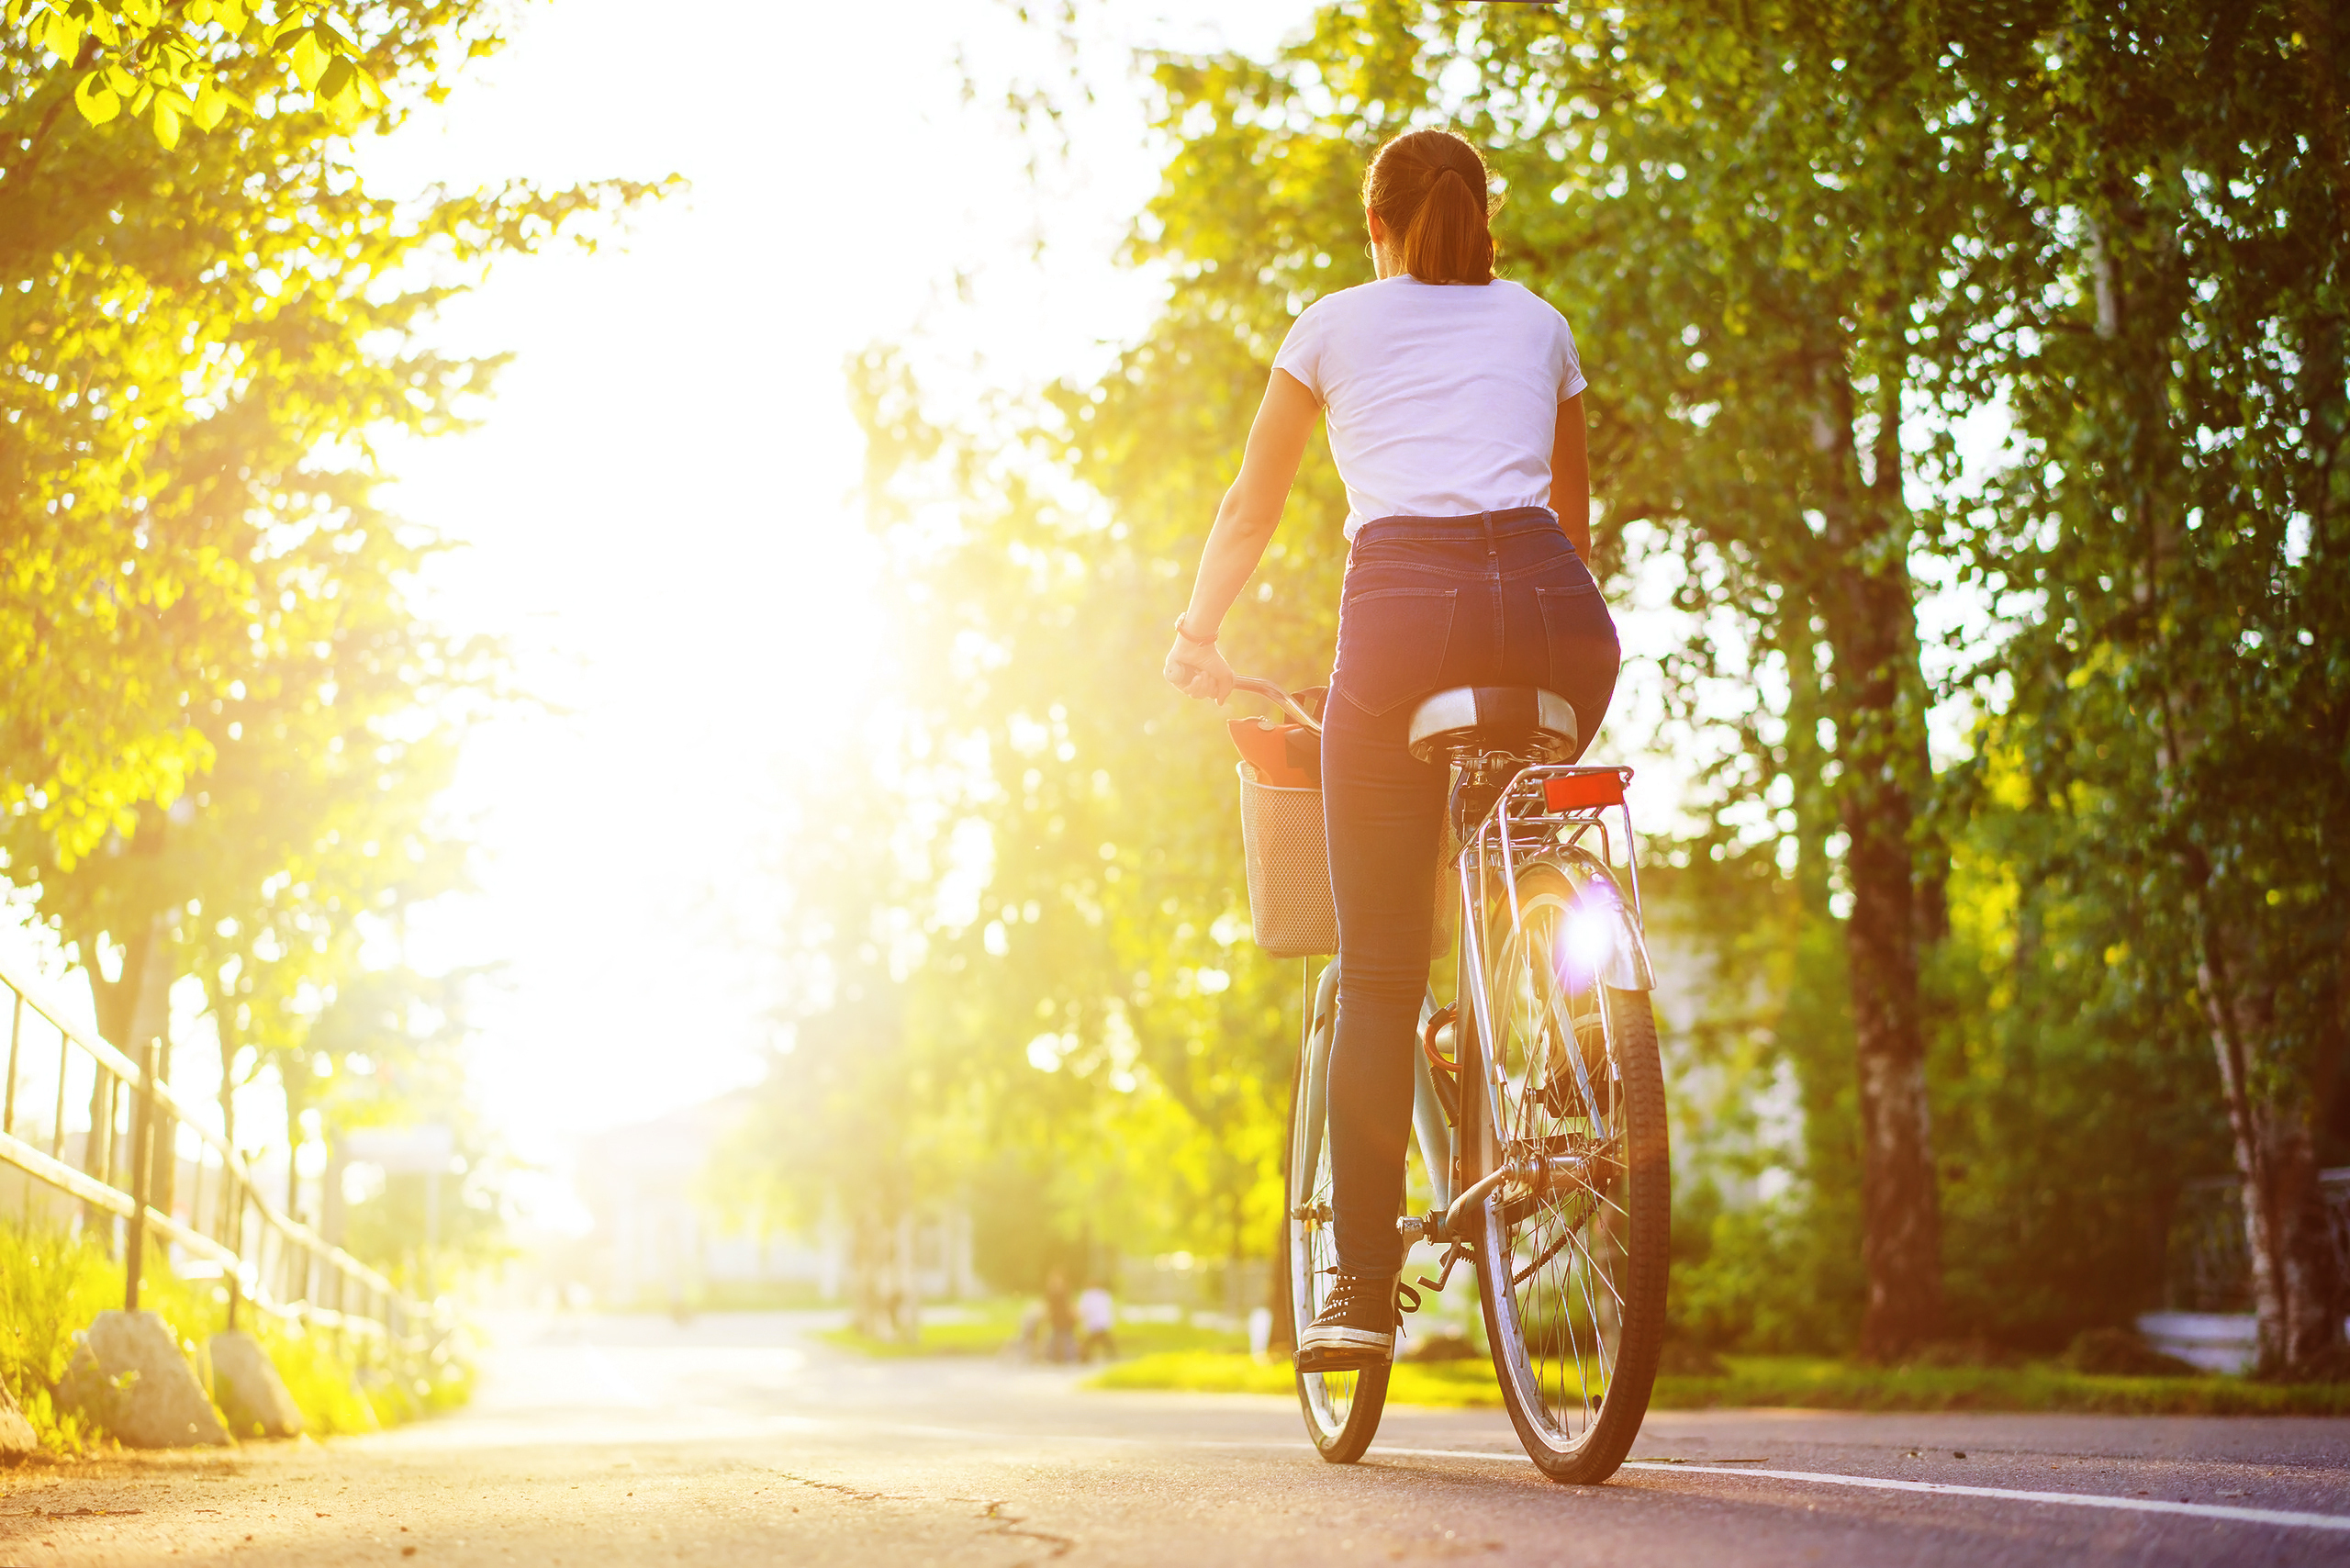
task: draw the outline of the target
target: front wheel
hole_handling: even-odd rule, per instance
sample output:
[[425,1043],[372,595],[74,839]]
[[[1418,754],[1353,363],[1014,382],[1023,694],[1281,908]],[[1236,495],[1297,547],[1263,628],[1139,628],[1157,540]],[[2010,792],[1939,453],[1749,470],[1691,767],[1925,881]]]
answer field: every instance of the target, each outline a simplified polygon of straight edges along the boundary
[[1606,946],[1623,931],[1612,879],[1581,859],[1535,862],[1518,874],[1515,916],[1505,901],[1484,912],[1485,978],[1494,1034],[1476,1108],[1491,1162],[1511,1171],[1476,1216],[1477,1265],[1485,1325],[1505,1403],[1528,1453],[1550,1479],[1580,1485],[1602,1483],[1623,1462],[1645,1417],[1664,1329],[1670,1238],[1670,1171],[1664,1089],[1649,996],[1603,983]]
[[[1286,1272],[1292,1320],[1292,1345],[1299,1344],[1326,1299],[1337,1264],[1332,1203],[1332,1172],[1327,1129],[1329,1058],[1335,1026],[1337,966],[1335,961],[1325,969],[1306,1017],[1292,1095],[1283,1234]],[[1309,1434],[1324,1461],[1351,1464],[1361,1456],[1378,1430],[1391,1369],[1385,1363],[1352,1371],[1295,1373],[1297,1392]]]

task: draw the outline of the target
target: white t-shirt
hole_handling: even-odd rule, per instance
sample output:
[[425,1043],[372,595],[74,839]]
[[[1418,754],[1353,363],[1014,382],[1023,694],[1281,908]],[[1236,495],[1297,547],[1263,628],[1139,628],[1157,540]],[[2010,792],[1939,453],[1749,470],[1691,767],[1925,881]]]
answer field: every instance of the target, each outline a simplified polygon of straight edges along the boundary
[[1342,290],[1314,302],[1293,323],[1273,364],[1297,379],[1326,409],[1331,448],[1350,504],[1344,532],[1350,541],[1367,521],[1391,516],[1456,516],[1548,504],[1558,406],[1586,388],[1572,331],[1558,309],[1518,284],[1498,280],[1483,286],[1423,284],[1406,274]]

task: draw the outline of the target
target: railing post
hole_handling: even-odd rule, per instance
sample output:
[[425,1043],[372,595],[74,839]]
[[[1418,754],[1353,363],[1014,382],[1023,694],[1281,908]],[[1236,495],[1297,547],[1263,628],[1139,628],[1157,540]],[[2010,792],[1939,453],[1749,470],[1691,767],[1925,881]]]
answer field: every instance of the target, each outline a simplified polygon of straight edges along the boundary
[[[117,1104],[116,1076],[101,1062],[95,1064],[89,1112],[89,1126],[83,1150],[82,1170],[103,1184],[112,1186],[115,1148],[114,1124]],[[85,1229],[98,1232],[103,1237],[105,1252],[109,1259],[115,1255],[114,1214],[87,1200],[83,1204]]]
[[143,1046],[140,1079],[133,1086],[130,1172],[133,1207],[128,1228],[126,1279],[126,1310],[134,1313],[139,1310],[146,1231],[146,1215],[152,1164],[149,1145],[153,1124],[153,1082],[159,1063],[160,1041],[151,1039]]
[[5,1111],[0,1111],[0,1131],[13,1136],[16,1110],[18,1053],[21,1037],[25,1000],[21,992],[15,992],[12,1023],[10,1034]]
[[227,1329],[235,1332],[243,1292],[244,1248],[247,1195],[242,1183],[239,1182],[224,1157],[223,1174],[228,1190],[224,1194],[224,1202],[229,1208],[228,1246],[238,1261],[229,1272]]

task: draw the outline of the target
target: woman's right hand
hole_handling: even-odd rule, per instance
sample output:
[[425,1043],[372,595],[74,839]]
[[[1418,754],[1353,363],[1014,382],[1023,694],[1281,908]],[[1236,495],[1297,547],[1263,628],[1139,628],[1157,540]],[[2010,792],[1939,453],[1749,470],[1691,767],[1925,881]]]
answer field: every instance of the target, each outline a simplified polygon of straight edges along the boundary
[[1178,633],[1161,672],[1168,682],[1191,698],[1221,703],[1232,690],[1236,676],[1214,643],[1201,644],[1189,640]]

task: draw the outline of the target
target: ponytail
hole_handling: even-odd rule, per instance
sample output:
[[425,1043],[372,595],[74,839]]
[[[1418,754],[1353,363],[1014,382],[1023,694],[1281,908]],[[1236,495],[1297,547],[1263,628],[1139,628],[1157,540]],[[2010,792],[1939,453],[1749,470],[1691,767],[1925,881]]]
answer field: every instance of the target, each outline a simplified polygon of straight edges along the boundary
[[1396,137],[1381,149],[1367,171],[1362,198],[1394,240],[1405,270],[1419,282],[1433,284],[1484,284],[1493,281],[1494,248],[1489,228],[1488,174],[1480,154],[1462,139],[1441,130],[1422,130]]

